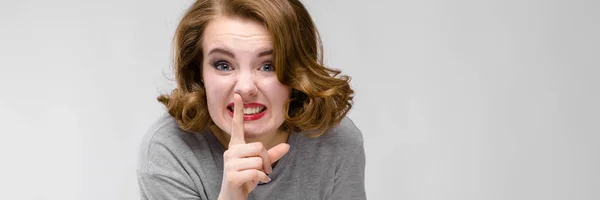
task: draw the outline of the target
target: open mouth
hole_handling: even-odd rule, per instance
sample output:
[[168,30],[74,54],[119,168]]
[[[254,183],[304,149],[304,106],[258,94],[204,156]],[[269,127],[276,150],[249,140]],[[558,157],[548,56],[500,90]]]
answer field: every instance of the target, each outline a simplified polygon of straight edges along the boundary
[[[244,121],[250,121],[257,120],[263,117],[266,113],[267,108],[265,105],[258,103],[246,103],[248,104],[244,104],[243,114]],[[228,112],[231,117],[233,117],[234,109],[234,105],[232,101],[227,107]]]
[[[244,111],[244,115],[252,115],[261,113],[265,111],[266,110],[266,106],[259,106],[257,107],[248,107],[244,108],[243,113]],[[233,110],[234,106],[227,106],[227,109],[231,112],[233,113],[235,111]]]

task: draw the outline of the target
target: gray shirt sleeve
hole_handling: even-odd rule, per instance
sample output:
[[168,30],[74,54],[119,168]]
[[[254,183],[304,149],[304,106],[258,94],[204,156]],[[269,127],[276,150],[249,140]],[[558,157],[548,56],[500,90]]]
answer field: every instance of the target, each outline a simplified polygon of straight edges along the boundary
[[147,135],[142,144],[141,148],[139,166],[137,173],[141,199],[192,199],[196,200],[201,199],[197,191],[197,188],[192,179],[186,171],[186,163],[183,159],[191,150],[185,148],[181,145],[177,148],[172,148],[179,140],[175,133],[170,133],[164,130],[170,125],[166,124],[150,130],[151,134]]
[[340,145],[341,149],[339,159],[338,169],[335,176],[333,190],[331,195],[331,199],[359,200],[366,199],[366,196],[364,182],[365,165],[366,161],[365,157],[364,144],[362,134],[350,119],[346,118],[344,123],[352,124],[346,126],[341,130],[347,139],[344,140],[345,145]]

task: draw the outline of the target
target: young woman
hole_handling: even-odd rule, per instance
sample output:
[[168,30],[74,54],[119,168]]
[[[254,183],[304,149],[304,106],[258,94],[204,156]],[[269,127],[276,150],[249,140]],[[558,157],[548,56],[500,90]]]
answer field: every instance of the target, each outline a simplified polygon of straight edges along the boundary
[[349,76],[339,76],[340,72],[323,66],[321,45],[316,28],[305,7],[297,0],[198,0],[187,11],[178,27],[175,37],[175,71],[177,86],[171,94],[158,96],[158,100],[164,104],[168,112],[157,121],[148,132],[141,146],[138,176],[142,199],[366,199],[364,183],[365,158],[362,134],[346,115],[352,106],[353,92],[349,85]]

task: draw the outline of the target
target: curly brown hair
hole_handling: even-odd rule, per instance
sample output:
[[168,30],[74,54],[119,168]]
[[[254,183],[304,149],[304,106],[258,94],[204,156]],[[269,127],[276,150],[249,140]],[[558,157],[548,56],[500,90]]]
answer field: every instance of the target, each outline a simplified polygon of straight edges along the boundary
[[284,107],[285,122],[281,127],[290,131],[308,131],[313,132],[307,136],[314,137],[321,135],[329,128],[338,124],[346,115],[353,105],[354,92],[349,85],[350,77],[346,75],[340,75],[341,71],[325,67],[323,63],[323,49],[319,34],[306,8],[297,0],[197,0],[186,12],[178,26],[174,38],[174,69],[177,86],[170,95],[160,95],[157,99],[166,106],[169,114],[174,117],[181,129],[191,132],[200,132],[213,123],[209,115],[207,107],[206,93],[201,79],[202,75],[201,65],[203,58],[201,41],[204,30],[210,20],[218,16],[236,16],[258,21],[265,25],[272,38],[275,69],[279,82],[292,88],[291,98]]

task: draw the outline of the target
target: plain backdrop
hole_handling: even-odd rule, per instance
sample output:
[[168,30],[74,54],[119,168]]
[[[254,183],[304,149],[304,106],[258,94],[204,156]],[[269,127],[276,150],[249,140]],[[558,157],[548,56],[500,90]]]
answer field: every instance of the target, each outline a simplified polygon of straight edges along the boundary
[[[352,85],[356,91],[355,106],[349,115],[363,132],[367,159],[366,188],[368,199],[491,199],[544,199],[585,200],[600,199],[600,38],[600,1],[590,0],[453,0],[386,1],[382,0],[304,0],[322,35],[327,66],[339,69],[352,77]],[[0,199],[139,199],[136,177],[137,152],[141,138],[150,125],[165,110],[155,99],[158,94],[169,92],[173,87],[171,67],[171,40],[178,22],[191,0],[26,1],[3,1],[0,8]]]

